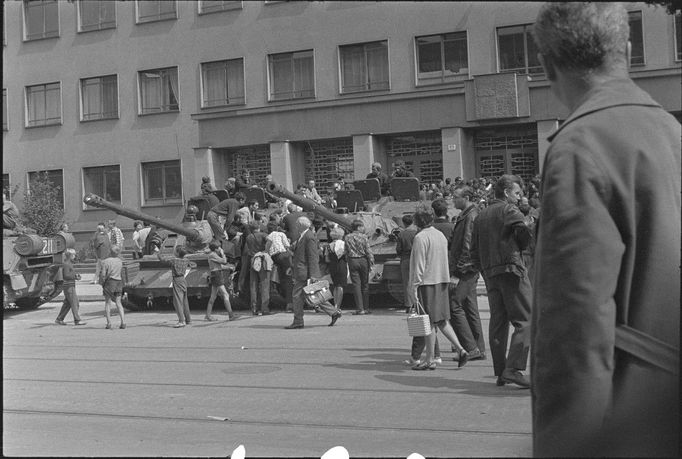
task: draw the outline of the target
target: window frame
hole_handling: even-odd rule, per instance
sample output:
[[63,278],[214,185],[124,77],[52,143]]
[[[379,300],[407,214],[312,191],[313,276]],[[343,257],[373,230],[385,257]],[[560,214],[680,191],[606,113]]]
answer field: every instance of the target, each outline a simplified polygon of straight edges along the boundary
[[3,114],[3,121],[2,119],[3,125],[3,132],[5,132],[9,131],[8,107],[9,106],[7,88],[3,88],[3,108],[2,106]]
[[[181,159],[174,159],[172,160],[149,161],[140,163],[141,184],[142,190],[141,196],[142,200],[142,207],[176,205],[182,205],[184,201],[183,200],[182,167],[182,163]],[[160,199],[154,198],[149,198],[148,188],[149,184],[148,175],[148,167],[153,165],[160,165],[162,169],[162,192],[164,196]],[[166,167],[171,163],[177,163],[177,167],[179,172],[180,184],[180,196],[176,198],[171,198],[167,197],[166,186]]]
[[[122,202],[122,181],[121,168],[120,164],[108,164],[110,165],[86,166],[81,167],[81,176],[82,194],[91,193],[96,194],[109,201],[120,205]],[[106,194],[106,181],[105,168],[118,168],[118,179],[119,193],[118,200],[108,198]],[[94,191],[89,191],[86,186],[86,170],[91,170],[94,169],[98,169],[102,170],[102,178],[103,176],[102,184],[104,193],[97,193]],[[89,211],[92,210],[102,210],[100,208],[83,203],[83,210]]]
[[[221,107],[228,107],[246,104],[246,76],[244,72],[245,67],[243,56],[238,58],[203,62],[200,63],[200,89],[201,95],[200,97],[201,109],[207,109]],[[231,62],[235,62],[237,61],[241,61],[241,80],[242,86],[241,90],[242,94],[241,101],[230,102],[230,95],[227,75],[225,76],[226,92],[226,103],[206,104],[206,82],[207,84],[205,69],[205,65],[225,63],[225,71],[227,73],[227,69]]]
[[221,7],[213,11],[204,11],[202,7],[203,7],[204,0],[199,0],[197,3],[197,15],[205,15],[219,13],[236,10],[243,9],[243,0],[221,0],[223,3]]
[[96,2],[89,1],[85,0],[78,0],[77,5],[76,11],[77,17],[77,33],[86,33],[115,28],[117,28],[117,0],[105,0],[110,2],[113,7],[113,23],[109,22],[102,22],[101,18],[97,24],[97,28],[83,29],[81,5],[87,4],[92,5],[97,4],[101,9],[102,5],[101,0]]
[[[108,75],[80,78],[78,87],[79,93],[80,122],[86,122],[106,120],[116,119],[120,118],[118,74],[112,74]],[[102,116],[85,119],[83,84],[88,80],[100,79],[100,91],[102,90],[103,84],[102,80],[106,78],[114,78],[115,96],[115,114],[110,116],[105,116],[103,110],[98,113]],[[102,95],[100,93],[100,102],[103,103]]]
[[[497,73],[514,73],[526,75],[533,77],[541,77],[545,76],[544,68],[542,66],[539,61],[537,66],[530,67],[529,57],[530,55],[528,46],[529,42],[528,38],[530,37],[531,43],[533,39],[530,31],[534,23],[524,23],[522,24],[518,24],[499,26],[495,28],[496,63],[497,67]],[[524,69],[519,68],[503,69],[501,67],[500,38],[499,32],[503,29],[517,28],[522,26],[524,50]],[[539,69],[539,71],[534,72],[530,72],[531,67],[533,69]]]
[[[678,10],[673,15],[673,59],[676,63],[682,61],[682,11]],[[680,24],[677,23],[679,17]],[[680,37],[679,42],[678,41],[678,36]]]
[[[25,119],[25,128],[34,128],[63,125],[63,106],[61,86],[61,81],[56,82],[44,83],[26,86],[24,87]],[[48,85],[58,85],[59,97],[59,117],[57,121],[49,122],[50,118],[44,118],[45,123],[41,124],[30,124],[31,122],[29,118],[30,114],[29,107],[29,89],[41,86],[45,87],[44,91],[46,94]],[[47,116],[47,99],[45,99],[45,116]]]
[[[172,66],[170,67],[166,67],[141,70],[137,72],[138,107],[138,116],[143,116],[159,114],[174,113],[180,113],[179,66]],[[151,109],[143,107],[144,101],[142,79],[142,75],[146,73],[167,71],[175,69],[176,73],[177,85],[175,97],[177,108],[173,109],[171,108],[163,109],[163,104],[158,111],[148,111]],[[167,106],[170,107],[174,105],[170,103],[170,97]],[[163,97],[163,87],[161,87],[162,95]],[[165,84],[162,80],[161,85]]]
[[[314,99],[317,97],[316,84],[315,59],[315,53],[314,49],[306,49],[302,50],[284,52],[271,53],[266,56],[268,102],[274,102],[293,101]],[[310,53],[310,58],[312,62],[311,69],[312,67],[312,88],[308,91],[312,91],[312,95],[285,97],[276,97],[274,90],[274,85],[273,58],[278,56],[291,55],[291,64],[293,69],[296,56],[296,54],[302,54],[304,53]],[[296,90],[295,87],[296,74],[292,71],[292,90],[287,92],[290,93],[303,92],[303,90]]]
[[163,4],[167,4],[172,2],[174,6],[174,13],[172,17],[162,17],[162,15],[159,11],[158,17],[150,19],[140,19],[140,13],[139,4],[140,0],[135,0],[135,20],[136,25],[158,22],[170,20],[177,20],[179,17],[178,8],[178,4],[177,0],[166,1],[162,0],[145,0],[145,3],[150,3],[155,2],[159,7]]
[[48,172],[48,174],[53,171],[61,171],[62,185],[61,183],[62,191],[62,200],[61,202],[63,211],[66,211],[65,198],[66,193],[65,192],[66,184],[64,174],[64,168],[59,168],[55,169],[42,169],[30,171],[26,172],[26,189],[29,194],[30,192],[30,184],[31,174],[37,174],[43,172]]
[[[340,45],[337,47],[339,75],[339,94],[343,95],[373,92],[387,91],[391,90],[390,52],[388,39],[382,40],[376,40],[368,42],[355,43]],[[365,82],[362,89],[352,90],[346,90],[344,83],[343,49],[347,49],[353,47],[357,47],[361,45],[364,59],[363,66],[363,70],[365,78]],[[385,43],[386,57],[386,65],[387,79],[385,88],[370,88],[369,75],[369,63],[367,46],[370,45],[382,44]]]
[[[414,45],[415,71],[416,84],[419,85],[458,82],[468,79],[470,71],[469,63],[470,49],[469,35],[468,30],[457,30],[443,33],[415,36],[413,41]],[[445,56],[444,37],[451,34],[464,34],[464,38],[466,42],[466,52],[467,64],[465,73],[462,71],[455,73],[445,68]],[[417,40],[436,36],[440,37],[441,53],[441,71],[423,72],[419,71],[420,63],[419,44]]]
[[[22,0],[22,9],[23,41],[26,42],[55,38],[59,38],[61,34],[60,25],[60,15],[59,0],[38,0],[34,2],[32,7],[37,8],[38,5],[42,6],[43,10],[43,31],[39,37],[29,37],[27,8],[28,8],[31,2],[27,0]],[[45,9],[49,4],[53,4],[56,6],[57,28],[56,32],[52,32],[48,33],[46,30],[45,19],[47,16],[45,13]]]
[[647,65],[646,58],[646,50],[644,20],[644,16],[642,10],[633,10],[628,12],[628,19],[630,27],[630,34],[628,38],[630,42],[632,48],[632,42],[631,38],[632,34],[632,27],[630,24],[630,18],[635,14],[639,14],[639,18],[641,26],[642,48],[642,63],[632,63],[633,57],[632,52],[628,64],[631,67],[642,67]]

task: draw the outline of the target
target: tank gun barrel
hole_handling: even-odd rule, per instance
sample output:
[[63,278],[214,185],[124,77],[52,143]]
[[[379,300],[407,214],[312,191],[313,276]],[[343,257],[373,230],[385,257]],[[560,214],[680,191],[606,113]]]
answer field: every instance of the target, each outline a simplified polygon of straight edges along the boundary
[[282,185],[275,182],[269,182],[267,185],[267,191],[276,196],[288,199],[303,209],[307,212],[312,212],[328,220],[337,223],[346,230],[351,231],[351,224],[348,219],[339,214],[335,214],[322,205],[312,200],[302,196],[297,195],[285,189]]
[[128,217],[134,220],[138,220],[151,223],[158,227],[163,228],[186,237],[188,241],[195,242],[200,240],[200,234],[197,230],[168,222],[157,217],[151,216],[135,210],[124,207],[108,201],[99,196],[92,193],[88,193],[83,197],[83,202],[88,205],[108,209],[114,211],[116,214]]

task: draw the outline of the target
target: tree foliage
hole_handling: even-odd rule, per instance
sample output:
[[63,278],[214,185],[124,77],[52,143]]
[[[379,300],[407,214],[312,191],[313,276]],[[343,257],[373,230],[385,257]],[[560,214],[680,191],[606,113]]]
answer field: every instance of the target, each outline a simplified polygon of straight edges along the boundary
[[679,11],[682,7],[682,2],[679,0],[645,0],[645,4],[651,5],[662,6],[666,8],[667,13],[673,15],[677,11]]
[[58,233],[64,220],[64,212],[63,208],[61,187],[55,185],[49,178],[47,172],[41,172],[36,174],[30,181],[29,188],[25,194],[24,199],[24,205],[22,218],[24,225],[33,229],[41,236],[51,236]]

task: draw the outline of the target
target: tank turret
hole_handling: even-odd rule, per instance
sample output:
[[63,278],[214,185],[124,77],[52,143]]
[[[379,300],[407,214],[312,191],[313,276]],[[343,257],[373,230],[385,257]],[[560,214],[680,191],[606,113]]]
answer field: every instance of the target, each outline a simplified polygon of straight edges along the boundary
[[[113,210],[116,214],[128,217],[135,220],[140,220],[151,224],[182,236],[184,236],[184,245],[189,253],[204,251],[213,239],[213,233],[207,221],[196,221],[195,215],[197,211],[196,206],[189,206],[186,215],[182,224],[175,224],[147,214],[115,204],[106,200],[95,194],[89,193],[84,196],[83,201],[87,205]],[[157,232],[156,237],[162,239],[154,242],[157,246],[161,244],[167,235],[167,232]]]

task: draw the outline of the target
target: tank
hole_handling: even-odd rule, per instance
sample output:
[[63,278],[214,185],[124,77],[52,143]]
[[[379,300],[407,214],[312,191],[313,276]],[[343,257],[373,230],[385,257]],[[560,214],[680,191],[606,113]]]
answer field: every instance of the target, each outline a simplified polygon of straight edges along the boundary
[[143,257],[137,260],[125,260],[123,274],[124,307],[131,311],[167,307],[172,305],[172,280],[170,268],[159,260],[154,252],[154,247],[158,248],[164,256],[173,256],[176,246],[183,246],[187,252],[186,258],[196,263],[196,267],[191,269],[187,276],[188,294],[191,300],[206,300],[210,297],[209,272],[207,257],[209,243],[213,240],[213,232],[206,220],[197,220],[199,197],[190,199],[182,223],[172,223],[150,215],[109,202],[94,194],[86,194],[82,200],[88,205],[111,210],[120,215],[151,224],[152,229],[148,236]]
[[[402,286],[399,263],[396,252],[396,234],[401,229],[394,219],[382,214],[378,209],[378,204],[369,206],[364,200],[360,190],[349,190],[348,196],[336,196],[340,199],[337,213],[309,199],[291,192],[275,182],[270,182],[267,186],[267,191],[276,196],[290,200],[307,212],[311,212],[325,220],[335,222],[350,232],[352,220],[358,219],[362,220],[368,237],[370,246],[375,259],[375,266],[370,276],[370,294],[384,294],[388,293],[401,303],[403,299]],[[326,236],[320,237],[322,247],[328,244]],[[326,265],[321,261],[321,271],[326,273]],[[378,194],[379,182],[375,180]],[[354,210],[348,213],[348,207]],[[397,266],[396,272],[393,265]],[[413,202],[412,207],[417,206]]]
[[66,249],[75,247],[75,240],[70,233],[61,232],[54,236],[48,237],[42,237],[38,235],[19,231],[32,231],[24,227],[18,231],[4,227],[3,232],[3,309],[15,308],[32,309],[52,300],[62,292],[63,284],[61,274],[61,269],[63,262],[63,254]]

